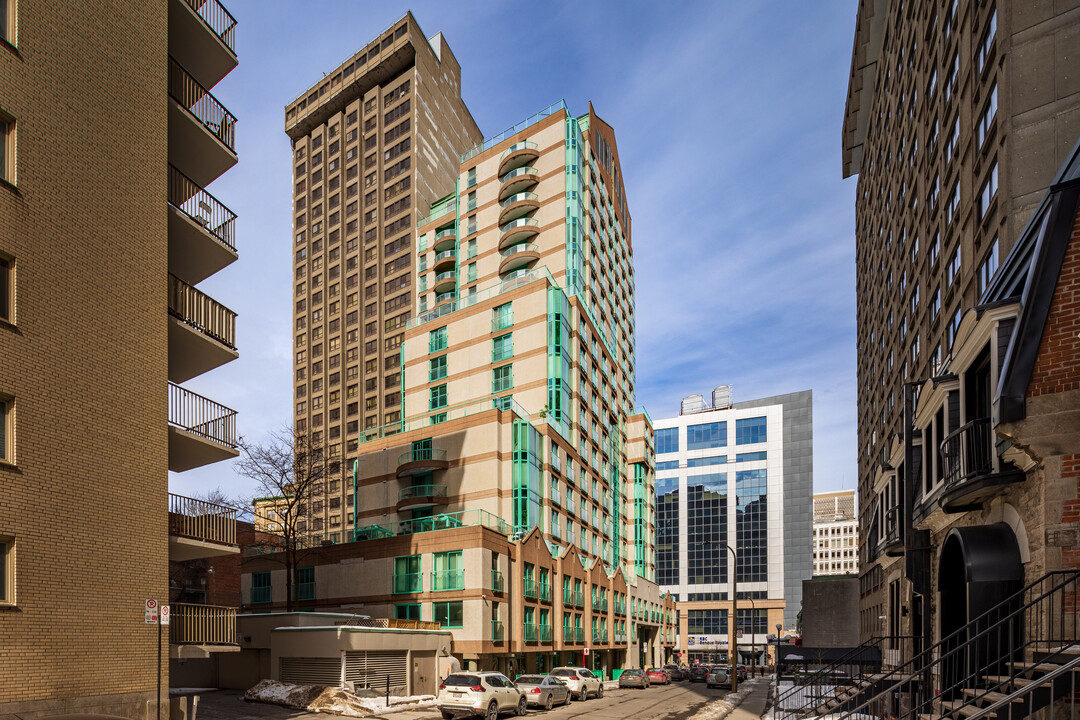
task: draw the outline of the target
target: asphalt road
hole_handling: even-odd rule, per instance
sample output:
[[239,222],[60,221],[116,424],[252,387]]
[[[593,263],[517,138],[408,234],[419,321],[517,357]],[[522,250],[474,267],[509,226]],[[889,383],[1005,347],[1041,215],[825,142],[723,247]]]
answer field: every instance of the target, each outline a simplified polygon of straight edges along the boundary
[[[606,689],[604,698],[576,701],[548,712],[538,708],[530,708],[528,716],[536,719],[567,720],[582,718],[602,720],[683,720],[691,716],[704,705],[727,694],[727,690],[705,688],[704,684],[684,681],[665,686],[655,685],[646,690],[632,689]],[[242,693],[237,690],[202,693],[197,713],[197,720],[327,720],[328,715],[303,712],[262,703],[250,703],[242,700]],[[437,710],[425,710],[386,714],[387,720],[442,720]],[[513,714],[505,714],[502,718],[513,718]]]

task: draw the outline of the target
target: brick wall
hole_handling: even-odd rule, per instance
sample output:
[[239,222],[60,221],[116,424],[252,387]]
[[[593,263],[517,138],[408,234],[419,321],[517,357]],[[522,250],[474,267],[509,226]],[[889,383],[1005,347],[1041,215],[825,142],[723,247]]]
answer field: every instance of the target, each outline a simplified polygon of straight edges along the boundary
[[1029,397],[1080,389],[1080,213],[1078,213],[1056,288],[1051,309],[1040,345],[1038,356],[1028,389]]

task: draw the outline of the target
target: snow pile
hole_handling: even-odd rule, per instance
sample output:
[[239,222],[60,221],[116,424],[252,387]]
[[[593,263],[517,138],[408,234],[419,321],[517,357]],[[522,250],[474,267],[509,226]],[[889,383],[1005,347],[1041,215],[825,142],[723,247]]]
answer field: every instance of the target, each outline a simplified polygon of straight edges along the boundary
[[263,680],[245,693],[245,700],[270,703],[295,709],[354,717],[359,717],[432,707],[437,703],[434,695],[405,696],[390,696],[388,708],[384,696],[374,697],[360,697],[344,688],[307,685],[296,685],[269,680]]
[[739,690],[735,694],[730,693],[716,701],[710,703],[698,711],[690,720],[720,720],[728,715],[734,707],[740,704],[745,697],[756,688],[757,682],[748,682],[741,685]]
[[304,709],[323,692],[325,686],[313,685],[296,685],[269,680],[263,680],[245,692],[244,700],[262,702],[279,705],[294,709]]
[[330,713],[353,717],[361,717],[374,714],[381,714],[432,707],[437,703],[434,695],[405,696],[389,696],[390,707],[386,705],[385,696],[373,697],[359,697],[343,688],[327,688],[306,708],[310,711]]

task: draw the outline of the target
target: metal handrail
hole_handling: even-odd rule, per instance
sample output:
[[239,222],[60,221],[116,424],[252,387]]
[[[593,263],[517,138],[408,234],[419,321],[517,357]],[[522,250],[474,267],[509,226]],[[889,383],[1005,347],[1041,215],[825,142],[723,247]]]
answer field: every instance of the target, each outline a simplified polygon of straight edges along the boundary
[[[948,693],[976,680],[977,676],[1023,651],[1036,649],[1039,644],[1045,644],[1049,650],[1051,645],[1062,642],[1075,643],[1075,638],[1055,638],[1051,629],[1051,637],[1031,639],[1032,622],[1043,620],[1052,621],[1049,615],[1032,618],[1028,612],[1071,584],[1075,587],[1080,579],[1080,571],[1057,570],[1046,573],[998,605],[986,611],[878,680],[881,691],[856,703],[858,707],[886,698],[897,692],[915,692],[908,715],[914,720],[940,695]],[[979,641],[990,642],[989,634],[997,632],[997,640],[1001,640],[1000,631],[1007,626],[1010,632],[1008,637],[1009,653],[1006,658],[994,657],[986,668],[970,668],[968,651],[976,647]],[[943,666],[947,662],[962,662],[966,669],[957,683],[949,688],[939,687],[936,692],[930,692],[933,669]],[[1019,645],[1014,644],[1013,632],[1022,626],[1027,630],[1025,634],[1026,641]],[[1062,597],[1058,604],[1061,615],[1061,628],[1064,636],[1065,622],[1065,603]],[[1075,636],[1076,616],[1080,610],[1076,607],[1070,611],[1073,618],[1072,629]],[[837,720],[846,720],[856,713],[852,710],[844,712]],[[1009,611],[1015,600],[1020,605]],[[1036,596],[1024,602],[1029,593]],[[1051,587],[1044,589],[1049,582]]]
[[235,153],[235,127],[236,119],[213,95],[194,79],[174,58],[169,57],[169,76],[168,91],[170,96],[184,108],[231,151]]
[[434,497],[447,497],[447,486],[439,484],[426,484],[424,485],[415,485],[402,489],[399,493],[399,500],[403,500],[411,498]]
[[235,29],[237,21],[218,0],[184,0],[209,29],[218,36],[235,57]]
[[975,477],[993,472],[993,462],[992,426],[990,418],[979,418],[965,424],[945,437],[939,446],[943,462],[943,479],[946,486],[951,487]]
[[233,448],[237,448],[236,411],[169,381],[169,424],[182,429],[202,436],[213,441]]
[[[1048,682],[1053,686],[1053,681],[1062,675],[1080,669],[1080,655],[1047,674],[1039,677],[1038,682],[1025,685],[988,706],[979,709],[975,714],[966,716],[968,720],[981,720],[986,717],[999,717],[998,710],[1034,692]],[[1075,674],[1074,676],[1070,696],[1075,698]]]
[[172,603],[170,607],[169,620],[169,644],[237,645],[236,620],[236,608],[183,603]]
[[176,168],[170,164],[169,173],[168,203],[208,231],[235,253],[235,224],[236,214]]
[[520,176],[530,174],[538,174],[538,170],[534,167],[530,166],[522,166],[509,171],[499,177],[500,184],[504,184],[508,181]]
[[169,493],[169,534],[171,535],[231,545],[236,545],[236,509],[219,504]]
[[236,313],[199,290],[170,274],[169,279],[169,310],[170,314],[188,325],[235,351],[235,325]]
[[398,456],[398,466],[412,462],[428,461],[428,460],[441,462],[446,461],[447,455],[447,451],[443,449],[433,448],[414,448]]

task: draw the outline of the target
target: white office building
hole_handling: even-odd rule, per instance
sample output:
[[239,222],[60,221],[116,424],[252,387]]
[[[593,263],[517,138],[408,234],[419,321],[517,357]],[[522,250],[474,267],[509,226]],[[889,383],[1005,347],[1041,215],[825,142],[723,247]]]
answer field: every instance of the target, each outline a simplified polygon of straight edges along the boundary
[[854,490],[814,494],[813,537],[813,576],[858,574],[858,523],[856,507],[856,494]]
[[807,391],[732,404],[730,389],[722,385],[713,394],[711,406],[699,395],[684,399],[679,416],[655,422],[657,526],[657,582],[680,603],[680,646],[684,658],[708,660],[727,649],[728,619],[731,610],[732,548],[737,554],[737,571],[739,651],[744,662],[756,654],[759,663],[767,661],[766,635],[775,631],[776,623],[793,630],[801,604],[802,581],[812,576],[811,523],[813,475],[812,426],[812,392]]

